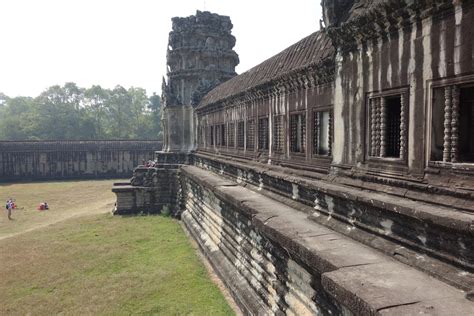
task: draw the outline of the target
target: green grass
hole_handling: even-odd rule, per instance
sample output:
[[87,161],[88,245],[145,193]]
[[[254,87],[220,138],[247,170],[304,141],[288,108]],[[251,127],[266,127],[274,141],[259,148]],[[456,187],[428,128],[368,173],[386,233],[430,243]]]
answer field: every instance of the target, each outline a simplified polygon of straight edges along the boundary
[[142,314],[180,315],[184,314],[201,315],[228,315],[233,313],[219,289],[210,279],[208,274],[178,222],[168,217],[151,216],[135,217],[115,217],[109,214],[91,214],[70,218],[58,223],[0,240],[0,315],[21,315],[82,314],[119,315]]

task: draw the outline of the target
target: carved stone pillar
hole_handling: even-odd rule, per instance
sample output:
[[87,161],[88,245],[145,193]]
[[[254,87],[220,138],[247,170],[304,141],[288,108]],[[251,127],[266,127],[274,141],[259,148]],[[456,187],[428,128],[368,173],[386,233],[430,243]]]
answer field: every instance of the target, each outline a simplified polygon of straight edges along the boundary
[[377,98],[376,100],[375,98],[376,117],[376,137],[375,156],[380,156],[381,132],[380,134],[381,118],[381,113],[380,102],[380,98]]
[[328,128],[328,156],[331,156],[332,154],[332,150],[333,132],[333,111],[331,110],[329,111]]
[[451,135],[451,162],[455,163],[458,162],[459,156],[459,149],[458,151],[459,143],[459,102],[460,92],[458,86],[453,86],[452,91],[452,102]]
[[451,157],[451,131],[452,109],[452,87],[448,85],[445,89],[445,114],[444,119],[445,117],[444,124],[444,140],[443,161],[445,162],[449,162]]
[[371,149],[371,156],[375,156],[377,155],[377,151],[376,149],[377,145],[377,141],[376,137],[377,133],[377,121],[376,123],[377,117],[377,113],[376,100],[374,99],[370,99],[370,112],[371,132],[370,139],[371,139],[370,143]]
[[401,96],[400,117],[400,159],[404,160],[406,159],[407,143],[407,112],[407,108],[406,95],[404,92]]
[[381,118],[380,129],[380,154],[381,158],[386,156],[387,138],[386,132],[387,128],[386,129],[387,123],[387,114],[386,101],[384,97],[380,98],[380,114]]
[[315,125],[314,128],[315,134],[314,132],[313,136],[315,139],[313,140],[314,148],[314,153],[318,155],[320,152],[319,144],[320,138],[320,112],[315,112],[314,125]]

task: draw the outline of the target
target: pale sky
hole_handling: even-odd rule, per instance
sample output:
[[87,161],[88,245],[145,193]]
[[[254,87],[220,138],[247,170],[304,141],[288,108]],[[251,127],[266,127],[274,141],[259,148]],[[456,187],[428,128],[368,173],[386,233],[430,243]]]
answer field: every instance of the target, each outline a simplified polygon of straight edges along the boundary
[[161,93],[161,78],[166,75],[166,51],[172,16],[184,17],[195,14],[196,10],[205,10],[231,17],[234,27],[232,32],[237,40],[235,49],[241,60],[236,72],[241,73],[256,65],[318,29],[321,16],[320,0],[170,0],[166,1],[150,0],[0,0],[0,91],[11,97],[20,95],[36,96],[50,86],[71,81],[86,89],[95,83],[109,89],[119,84],[127,88],[132,86],[145,88],[150,96],[154,92]]

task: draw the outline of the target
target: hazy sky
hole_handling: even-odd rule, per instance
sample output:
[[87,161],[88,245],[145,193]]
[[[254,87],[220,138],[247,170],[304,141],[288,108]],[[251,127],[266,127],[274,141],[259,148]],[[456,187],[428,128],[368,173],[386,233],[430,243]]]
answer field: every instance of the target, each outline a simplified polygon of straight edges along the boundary
[[0,91],[12,97],[20,95],[36,96],[51,85],[72,81],[85,88],[97,83],[107,89],[119,84],[127,88],[131,86],[142,87],[149,93],[161,91],[161,77],[166,75],[166,51],[172,16],[192,16],[199,9],[230,16],[234,26],[233,34],[237,39],[235,50],[239,54],[240,62],[236,72],[241,73],[256,65],[318,29],[321,16],[320,0],[169,0],[165,1],[151,0],[0,0]]

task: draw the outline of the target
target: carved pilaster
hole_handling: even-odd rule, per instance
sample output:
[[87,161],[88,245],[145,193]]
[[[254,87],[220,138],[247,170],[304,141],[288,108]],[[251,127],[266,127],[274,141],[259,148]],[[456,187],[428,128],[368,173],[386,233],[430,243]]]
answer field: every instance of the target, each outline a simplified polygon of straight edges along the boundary
[[331,156],[332,154],[332,150],[333,132],[333,110],[329,111],[328,131],[328,156]]
[[313,142],[314,146],[314,153],[318,155],[320,154],[320,112],[315,112],[314,115],[315,115],[314,120],[314,132],[313,136],[314,138]]
[[451,131],[452,109],[452,87],[448,85],[445,89],[445,100],[444,133],[444,139],[443,162],[449,162],[451,157],[450,158],[451,150]]
[[406,159],[407,141],[407,124],[406,120],[407,116],[407,108],[406,95],[404,92],[401,96],[400,117],[400,159],[404,160]]
[[386,103],[385,98],[382,97],[380,100],[380,115],[381,117],[380,122],[381,120],[380,127],[380,156],[385,158],[386,154],[387,137],[386,133],[387,127],[386,129],[387,123],[387,114]]
[[377,142],[376,138],[377,132],[377,106],[376,99],[370,99],[369,102],[370,115],[371,129],[371,134],[370,138],[371,140],[370,144],[371,148],[371,156],[376,156],[377,154],[376,148],[377,146]]
[[381,115],[380,102],[380,98],[377,98],[376,100],[375,98],[376,117],[376,137],[375,156],[380,156],[380,147],[381,141],[380,143],[381,137],[380,129],[381,121]]
[[459,156],[459,149],[458,151],[459,143],[459,100],[460,94],[458,86],[453,86],[452,93],[452,107],[451,130],[451,162],[455,163],[458,162]]

